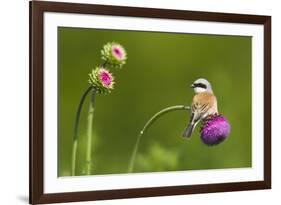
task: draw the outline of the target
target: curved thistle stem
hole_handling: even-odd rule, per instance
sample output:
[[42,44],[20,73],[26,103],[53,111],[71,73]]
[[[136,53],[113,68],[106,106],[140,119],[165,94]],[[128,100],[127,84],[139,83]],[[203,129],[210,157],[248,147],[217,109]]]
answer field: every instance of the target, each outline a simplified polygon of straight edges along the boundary
[[80,117],[84,101],[85,101],[86,97],[88,94],[93,88],[91,85],[83,94],[81,98],[77,109],[75,121],[74,126],[73,142],[72,153],[72,164],[71,175],[74,176],[75,176],[76,168],[76,159],[77,155],[78,137],[78,129]]
[[167,113],[172,111],[181,110],[190,110],[190,108],[189,106],[181,105],[174,105],[176,106],[172,106],[165,108],[158,112],[154,115],[148,120],[143,128],[140,132],[139,134],[133,150],[130,161],[128,169],[128,173],[132,173],[133,171],[135,160],[138,149],[139,144],[142,137],[145,132],[158,118]]
[[88,120],[87,127],[87,141],[86,158],[86,164],[87,162],[86,169],[86,174],[88,175],[92,174],[91,173],[92,164],[91,166],[92,156],[92,132],[93,122],[95,106],[94,105],[95,101],[96,89],[93,89],[91,94],[90,99],[88,111],[88,115],[87,122]]

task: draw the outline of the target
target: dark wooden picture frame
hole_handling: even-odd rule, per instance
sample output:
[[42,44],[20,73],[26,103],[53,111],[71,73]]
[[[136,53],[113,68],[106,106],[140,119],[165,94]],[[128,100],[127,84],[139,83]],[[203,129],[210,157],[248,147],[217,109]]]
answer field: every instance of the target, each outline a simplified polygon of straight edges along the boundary
[[[234,191],[261,189],[271,189],[271,16],[248,15],[187,11],[144,8],[123,7],[82,4],[50,2],[31,1],[30,4],[30,99],[30,196],[30,204],[65,202],[112,199],[174,195]],[[43,96],[44,98],[43,85],[44,78],[43,71],[43,16],[44,12],[54,12],[71,13],[92,14],[117,16],[140,17],[171,19],[194,20],[199,21],[256,24],[263,25],[264,31],[264,134],[264,180],[260,181],[195,185],[177,186],[142,188],[113,190],[78,192],[64,193],[45,194],[43,188],[44,181],[43,180],[43,128]]]

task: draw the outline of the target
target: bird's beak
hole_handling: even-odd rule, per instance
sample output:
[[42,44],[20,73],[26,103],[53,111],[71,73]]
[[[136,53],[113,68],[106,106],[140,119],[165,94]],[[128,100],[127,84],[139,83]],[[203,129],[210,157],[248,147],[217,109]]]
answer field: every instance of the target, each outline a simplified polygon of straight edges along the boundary
[[193,83],[192,85],[191,83],[190,88],[194,88],[195,87]]

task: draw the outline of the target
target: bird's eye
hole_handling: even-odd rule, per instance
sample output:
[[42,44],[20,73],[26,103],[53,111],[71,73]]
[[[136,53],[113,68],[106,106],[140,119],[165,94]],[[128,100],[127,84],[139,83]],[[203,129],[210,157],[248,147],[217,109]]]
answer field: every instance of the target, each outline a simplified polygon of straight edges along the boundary
[[206,89],[207,87],[205,84],[201,83],[198,83],[194,84],[196,88],[197,87],[198,87]]

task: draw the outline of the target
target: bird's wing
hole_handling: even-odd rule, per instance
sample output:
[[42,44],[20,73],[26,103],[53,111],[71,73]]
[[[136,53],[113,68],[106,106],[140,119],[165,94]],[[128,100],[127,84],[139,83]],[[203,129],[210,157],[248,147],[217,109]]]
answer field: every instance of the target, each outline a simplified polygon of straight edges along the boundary
[[193,99],[192,106],[191,105],[192,111],[191,122],[195,124],[197,122],[205,115],[214,104],[214,99],[215,97],[211,94],[205,93],[201,93],[196,95],[195,95]]
[[212,109],[216,103],[216,99],[214,95],[207,93],[200,93],[196,95],[195,94],[191,107],[191,114],[190,121],[187,127],[184,131],[183,133],[183,137],[189,138],[191,136],[192,132],[196,126],[199,121],[204,118],[211,113]]
[[187,138],[191,137],[191,135],[193,131],[197,124],[200,120],[206,111],[203,111],[207,108],[207,104],[201,105],[195,104],[193,103],[191,107],[191,115],[189,123],[184,131],[182,135]]
[[208,110],[210,106],[208,105],[210,104],[192,104],[192,108],[191,121],[193,123],[195,123],[201,119]]

